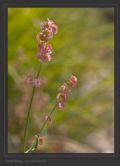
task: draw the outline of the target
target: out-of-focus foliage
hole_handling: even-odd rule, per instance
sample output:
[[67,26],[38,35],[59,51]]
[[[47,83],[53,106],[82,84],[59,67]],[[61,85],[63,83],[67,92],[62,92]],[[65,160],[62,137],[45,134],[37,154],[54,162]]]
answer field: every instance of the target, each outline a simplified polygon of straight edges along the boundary
[[32,73],[33,75],[37,73],[39,62],[36,58],[37,48],[36,34],[40,31],[40,21],[45,20],[48,18],[52,19],[58,24],[59,30],[57,35],[50,41],[53,45],[54,50],[51,63],[47,63],[42,66],[41,76],[44,80],[44,84],[41,88],[37,88],[32,107],[31,114],[31,120],[29,130],[28,147],[31,144],[35,134],[39,131],[41,125],[46,114],[53,106],[56,100],[56,95],[61,84],[62,84],[69,78],[71,74],[75,74],[78,78],[78,84],[71,94],[64,110],[58,110],[57,108],[51,123],[47,126],[43,132],[44,144],[39,147],[38,153],[45,152],[86,152],[113,152],[114,146],[113,132],[114,112],[114,22],[113,9],[103,8],[9,8],[8,13],[8,106],[8,121],[9,125],[8,152],[22,152],[22,141],[25,124],[24,123],[32,88],[33,87],[27,85],[24,80],[27,74]]

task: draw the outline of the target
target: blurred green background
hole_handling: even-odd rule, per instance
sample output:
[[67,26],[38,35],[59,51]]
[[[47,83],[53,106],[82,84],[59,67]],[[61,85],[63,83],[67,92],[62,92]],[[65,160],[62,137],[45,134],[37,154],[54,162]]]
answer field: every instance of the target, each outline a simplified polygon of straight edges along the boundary
[[37,73],[39,62],[36,58],[37,46],[36,34],[40,31],[40,21],[46,20],[46,18],[52,19],[55,21],[59,28],[58,34],[53,37],[50,41],[52,44],[54,49],[51,62],[49,63],[43,64],[41,74],[44,84],[41,88],[37,88],[32,107],[31,114],[31,119],[27,144],[28,148],[30,146],[36,133],[38,133],[44,119],[44,117],[53,106],[56,100],[56,96],[58,92],[58,88],[73,74],[78,77],[78,84],[71,94],[64,110],[56,110],[51,122],[45,129],[42,135],[43,139],[43,145],[41,145],[36,153],[57,153],[61,152],[74,153],[109,153],[114,152],[114,10],[111,8],[9,8],[8,13],[8,153],[15,153],[22,152],[22,142],[24,127],[25,127],[24,123],[32,89],[32,87],[27,85],[25,82],[26,75],[31,74],[35,75]]

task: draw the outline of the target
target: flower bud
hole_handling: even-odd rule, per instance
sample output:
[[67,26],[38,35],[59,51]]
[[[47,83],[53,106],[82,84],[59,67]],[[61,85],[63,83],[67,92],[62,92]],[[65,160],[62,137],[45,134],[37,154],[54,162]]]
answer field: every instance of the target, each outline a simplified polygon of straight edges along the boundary
[[64,102],[58,102],[57,105],[57,107],[61,109],[64,108],[65,104]]
[[76,76],[72,75],[70,79],[70,80],[73,84],[74,87],[76,85],[78,80]]
[[62,85],[59,89],[60,92],[67,93],[68,92],[68,88],[66,84]]
[[67,97],[68,96],[64,93],[58,93],[57,98],[59,101],[66,101]]
[[47,121],[51,122],[51,117],[47,115],[45,117],[45,121]]
[[38,33],[36,36],[36,38],[38,41],[38,42],[42,41],[46,41],[47,39],[46,35],[42,33]]
[[75,87],[78,81],[77,77],[73,75],[72,75],[70,79],[68,84],[70,85],[68,86]]

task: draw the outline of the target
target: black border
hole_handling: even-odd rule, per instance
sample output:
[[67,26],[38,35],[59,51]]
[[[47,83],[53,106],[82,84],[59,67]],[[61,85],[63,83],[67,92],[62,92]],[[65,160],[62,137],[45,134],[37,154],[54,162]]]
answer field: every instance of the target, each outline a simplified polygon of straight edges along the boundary
[[[120,135],[118,131],[120,130],[118,130],[120,123],[119,119],[120,117],[120,107],[119,103],[120,95],[120,88],[119,90],[120,78],[119,74],[120,68],[120,60],[119,56],[120,52],[118,48],[119,48],[120,38],[119,34],[120,26],[119,19],[120,21],[120,8],[119,10],[120,5],[117,0],[107,0],[103,0],[95,2],[91,2],[88,0],[75,0],[74,3],[67,0],[55,1],[51,0],[33,0],[33,2],[29,0],[3,0],[0,4],[0,40],[0,47],[0,88],[0,104],[1,108],[0,115],[0,133],[1,131],[0,138],[0,159],[6,163],[4,164],[11,164],[13,165],[17,163],[17,165],[20,164],[29,164],[29,165],[33,164],[37,165],[38,164],[48,164],[57,165],[65,163],[66,164],[74,163],[79,162],[83,165],[93,164],[98,164],[98,162],[102,162],[101,163],[106,161],[106,164],[111,164],[116,166],[116,161],[120,161],[119,157],[120,155]],[[57,154],[53,153],[46,154],[29,154],[5,153],[7,152],[7,148],[3,146],[7,145],[7,139],[5,139],[7,136],[6,132],[7,130],[7,118],[6,114],[7,110],[7,48],[7,8],[9,7],[66,7],[64,8],[71,7],[82,7],[86,8],[101,7],[103,8],[106,7],[114,8],[114,16],[115,24],[114,25],[115,43],[114,47],[115,53],[114,60],[115,92],[115,103],[114,101],[115,107],[115,127],[114,125],[115,131],[115,153],[85,153],[81,154],[77,153],[62,154],[62,153]],[[31,160],[35,160],[37,161],[32,163]]]

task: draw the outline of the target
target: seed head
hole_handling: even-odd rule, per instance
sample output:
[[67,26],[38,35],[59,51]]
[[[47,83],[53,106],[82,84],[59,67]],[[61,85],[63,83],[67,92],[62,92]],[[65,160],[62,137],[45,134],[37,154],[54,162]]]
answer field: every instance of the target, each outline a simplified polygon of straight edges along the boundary
[[65,83],[59,88],[59,92],[57,96],[57,107],[61,109],[64,108],[66,102],[68,98],[69,94],[70,93],[72,88],[76,86],[77,82],[78,81],[76,76],[72,75],[69,80]]

